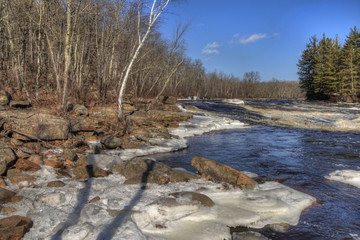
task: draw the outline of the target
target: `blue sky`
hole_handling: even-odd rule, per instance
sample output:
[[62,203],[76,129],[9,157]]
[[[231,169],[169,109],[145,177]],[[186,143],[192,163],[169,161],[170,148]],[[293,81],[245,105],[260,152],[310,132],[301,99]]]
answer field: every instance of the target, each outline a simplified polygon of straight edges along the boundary
[[186,42],[187,56],[193,59],[201,59],[206,70],[211,71],[216,70],[242,77],[245,72],[252,71],[259,71],[263,81],[268,81],[274,77],[280,80],[297,80],[297,63],[300,55],[310,37],[316,34],[320,38],[323,33],[334,39],[337,33],[342,43],[354,25],[360,28],[360,0],[222,0],[189,0],[174,2],[168,8],[169,12],[163,15],[163,23],[160,30],[166,38],[171,39],[174,35],[176,23],[181,22],[192,21],[191,27],[184,37]]

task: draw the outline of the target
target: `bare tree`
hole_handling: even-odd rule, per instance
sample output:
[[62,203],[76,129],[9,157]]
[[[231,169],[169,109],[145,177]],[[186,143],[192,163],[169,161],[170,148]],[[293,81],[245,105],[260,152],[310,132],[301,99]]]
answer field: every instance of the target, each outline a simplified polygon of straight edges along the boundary
[[122,118],[122,102],[130,72],[135,61],[138,56],[140,51],[144,44],[152,28],[157,20],[168,4],[170,0],[166,0],[158,2],[154,0],[150,9],[148,26],[146,31],[145,34],[141,34],[140,30],[141,16],[141,0],[139,0],[138,7],[138,44],[135,51],[132,56],[129,63],[124,69],[125,74],[122,80],[118,98],[118,119],[121,120]]

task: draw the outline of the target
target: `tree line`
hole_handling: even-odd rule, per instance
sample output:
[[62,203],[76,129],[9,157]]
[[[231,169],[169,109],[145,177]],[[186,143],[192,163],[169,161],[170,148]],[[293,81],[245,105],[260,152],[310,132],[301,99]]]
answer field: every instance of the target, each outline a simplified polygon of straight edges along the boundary
[[282,82],[275,79],[269,82],[261,82],[257,71],[245,73],[243,79],[222,73],[212,72],[207,74],[200,60],[192,60],[186,54],[184,35],[189,28],[190,23],[178,23],[172,40],[167,40],[160,33],[158,24],[164,24],[165,19],[157,20],[170,0],[28,0],[0,0],[0,88],[13,89],[14,92],[21,92],[32,104],[58,104],[66,107],[68,98],[80,102],[89,103],[94,100],[103,103],[115,103],[123,92],[132,97],[156,98],[162,95],[171,95],[181,97],[193,96],[211,98],[243,98],[250,97],[289,98],[300,97],[301,93],[296,82]]
[[298,63],[299,71],[298,73],[301,86],[305,91],[308,99],[319,100],[323,100],[332,98],[338,101],[358,101],[360,96],[360,32],[356,26],[350,29],[350,33],[346,38],[345,42],[342,46],[337,37],[334,39],[327,37],[324,33],[320,41],[316,36],[312,36],[306,46],[306,49],[303,51]]

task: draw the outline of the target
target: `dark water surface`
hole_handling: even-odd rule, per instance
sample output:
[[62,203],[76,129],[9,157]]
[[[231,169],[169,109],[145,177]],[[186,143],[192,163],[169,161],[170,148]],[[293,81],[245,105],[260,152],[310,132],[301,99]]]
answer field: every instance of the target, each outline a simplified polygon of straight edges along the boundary
[[[278,233],[268,230],[261,231],[262,234],[272,239],[360,239],[360,189],[346,184],[328,181],[323,177],[336,170],[349,169],[360,171],[360,132],[337,132],[331,131],[309,130],[253,125],[251,119],[261,117],[244,111],[240,106],[232,106],[209,103],[197,103],[197,106],[214,111],[221,115],[242,120],[251,124],[251,128],[218,132],[188,139],[188,148],[179,152],[156,155],[156,159],[174,167],[181,167],[193,172],[197,171],[191,167],[190,162],[193,156],[199,156],[211,159],[229,165],[237,170],[255,172],[262,178],[281,180],[283,184],[315,197],[319,203],[306,210],[302,215],[298,226],[292,226],[287,233]],[[261,103],[266,107],[267,103]]]

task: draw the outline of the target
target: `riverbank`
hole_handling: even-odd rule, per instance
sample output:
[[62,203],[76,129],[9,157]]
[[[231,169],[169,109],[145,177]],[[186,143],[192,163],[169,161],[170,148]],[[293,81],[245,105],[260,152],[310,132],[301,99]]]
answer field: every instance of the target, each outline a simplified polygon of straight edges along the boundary
[[[1,112],[4,152],[14,154],[17,159],[8,162],[3,178],[3,186],[8,196],[2,205],[1,218],[5,219],[10,216],[22,216],[32,221],[32,228],[23,227],[22,231],[29,230],[24,239],[42,238],[47,239],[138,239],[180,239],[186,234],[186,239],[231,239],[235,234],[231,234],[229,226],[242,226],[256,228],[271,226],[277,230],[290,225],[296,225],[303,209],[311,205],[316,199],[275,182],[258,183],[250,189],[242,189],[222,181],[218,183],[200,177],[178,169],[172,169],[146,158],[137,160],[133,158],[153,153],[173,151],[187,147],[187,137],[200,135],[206,132],[227,129],[239,129],[249,127],[241,122],[211,115],[207,113],[191,113],[183,109],[169,112],[177,107],[173,104],[162,102],[162,109],[133,109],[128,116],[125,126],[111,124],[110,118],[112,111],[89,109],[87,114],[68,113],[78,121],[62,121],[63,116],[51,115],[50,119],[43,110],[31,115],[31,110],[9,110]],[[70,132],[72,138],[47,140],[43,138],[50,136],[61,136],[61,130]],[[103,120],[96,125],[85,120],[99,116],[98,111]],[[68,124],[69,128],[55,127],[57,123]],[[34,153],[26,151],[34,144],[40,149],[33,149]],[[25,153],[20,159],[19,153]],[[145,166],[146,171],[142,170],[141,166]],[[21,129],[23,123],[28,124]]]

